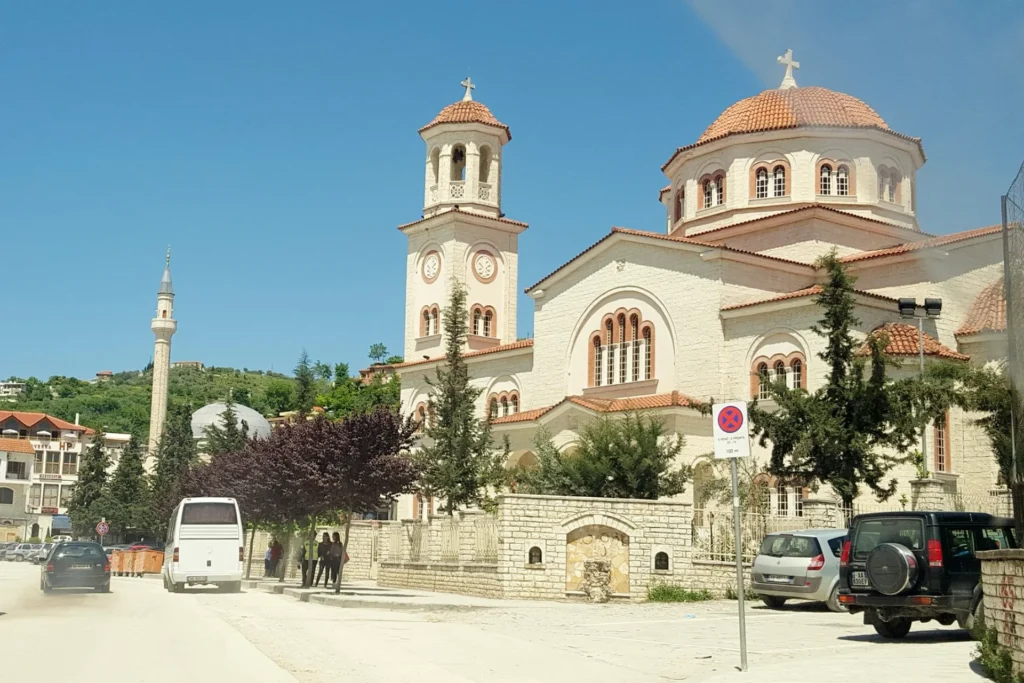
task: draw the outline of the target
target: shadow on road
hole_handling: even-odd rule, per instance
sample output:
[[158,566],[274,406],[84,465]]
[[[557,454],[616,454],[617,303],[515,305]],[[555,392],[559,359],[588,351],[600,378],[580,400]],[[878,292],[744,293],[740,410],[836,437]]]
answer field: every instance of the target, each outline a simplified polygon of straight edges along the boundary
[[926,630],[912,630],[904,639],[890,639],[884,638],[872,632],[863,634],[845,636],[841,636],[837,639],[852,642],[876,642],[892,644],[904,644],[908,645],[962,642],[972,641],[972,636],[967,630],[953,628],[947,629],[939,629],[934,628]]
[[758,601],[750,605],[750,609],[753,610],[769,612],[805,612],[810,613],[830,611],[824,602],[796,601],[792,602],[788,602],[780,608],[771,608]]

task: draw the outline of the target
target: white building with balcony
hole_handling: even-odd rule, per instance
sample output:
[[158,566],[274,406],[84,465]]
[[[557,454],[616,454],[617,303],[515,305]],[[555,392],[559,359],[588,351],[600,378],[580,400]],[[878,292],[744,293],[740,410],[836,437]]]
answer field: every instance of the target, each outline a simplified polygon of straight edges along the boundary
[[[925,356],[985,365],[1006,357],[1006,324],[1001,282],[1003,269],[1000,226],[976,227],[940,237],[923,232],[917,213],[917,172],[926,161],[922,140],[893,130],[877,111],[857,98],[820,87],[797,87],[789,55],[783,85],[727,106],[703,133],[693,130],[690,144],[673,146],[662,168],[668,184],[657,194],[667,219],[647,230],[613,228],[594,243],[581,245],[561,266],[525,290],[534,303],[533,338],[516,337],[518,238],[528,225],[505,217],[502,208],[502,162],[511,131],[467,90],[463,100],[447,106],[419,132],[426,146],[423,217],[398,228],[407,236],[404,364],[374,368],[401,375],[403,411],[423,419],[431,392],[428,382],[445,354],[441,315],[454,282],[466,288],[469,331],[466,358],[473,383],[479,388],[478,414],[491,417],[495,444],[507,436],[513,450],[510,465],[534,463],[533,436],[543,427],[560,449],[572,450],[583,424],[603,415],[641,409],[661,418],[668,432],[686,438],[681,460],[695,468],[694,484],[684,496],[701,498],[700,481],[711,473],[712,426],[693,406],[698,400],[756,398],[767,379],[780,378],[811,392],[824,383],[829,368],[818,358],[825,341],[811,330],[822,315],[815,299],[826,276],[814,263],[834,249],[857,280],[855,334],[862,339],[883,326],[890,335],[891,355],[917,356],[917,329],[900,322],[898,297],[942,297],[942,316],[924,321]],[[928,430],[928,469],[954,492],[985,496],[997,485],[998,471],[987,442],[969,415],[955,409]],[[805,485],[765,478],[775,507],[796,513]],[[409,496],[399,502],[399,517],[423,517],[432,504]],[[917,472],[909,464],[893,470],[902,495]],[[755,446],[757,462],[766,465],[769,451]]]
[[27,386],[24,382],[12,381],[4,381],[0,383],[0,399],[14,399],[24,394],[26,390]]

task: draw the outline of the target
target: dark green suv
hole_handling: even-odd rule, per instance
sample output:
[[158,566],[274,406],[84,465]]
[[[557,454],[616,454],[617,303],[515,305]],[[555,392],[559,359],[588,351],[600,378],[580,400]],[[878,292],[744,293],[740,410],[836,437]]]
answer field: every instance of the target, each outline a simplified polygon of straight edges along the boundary
[[854,518],[840,558],[839,601],[854,614],[864,612],[864,623],[871,624],[880,635],[887,638],[902,638],[909,632],[912,622],[935,620],[942,625],[957,623],[963,628],[972,628],[975,622],[983,619],[983,605],[980,581],[981,566],[974,552],[1018,547],[1011,519],[973,512],[916,512],[902,511],[859,515]]

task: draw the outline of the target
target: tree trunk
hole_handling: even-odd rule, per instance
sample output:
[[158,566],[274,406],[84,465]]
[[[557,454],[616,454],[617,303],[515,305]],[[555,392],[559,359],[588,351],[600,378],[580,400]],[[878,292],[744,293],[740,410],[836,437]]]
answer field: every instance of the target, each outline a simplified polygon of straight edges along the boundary
[[290,528],[284,550],[281,555],[279,562],[280,573],[279,577],[279,583],[283,583],[288,570],[289,563],[291,558],[290,553],[292,545],[293,534]]
[[306,558],[303,570],[302,587],[307,588],[311,587],[313,582],[314,577],[316,557],[315,553],[316,537],[316,518],[311,518],[309,522],[308,533],[304,545],[306,550],[305,555]]
[[250,538],[248,558],[248,563],[246,568],[246,572],[245,576],[247,580],[251,578],[251,568],[253,553],[254,541],[256,530],[256,525],[253,523]]
[[1015,532],[1017,539],[1024,539],[1024,483],[1015,483],[1010,485],[1013,513]]
[[349,543],[351,520],[352,520],[352,512],[348,512],[346,516],[344,539],[342,546],[342,554],[340,559],[340,563],[337,576],[334,585],[334,592],[336,595],[340,592],[340,588],[345,564],[345,556],[347,552],[347,548]]

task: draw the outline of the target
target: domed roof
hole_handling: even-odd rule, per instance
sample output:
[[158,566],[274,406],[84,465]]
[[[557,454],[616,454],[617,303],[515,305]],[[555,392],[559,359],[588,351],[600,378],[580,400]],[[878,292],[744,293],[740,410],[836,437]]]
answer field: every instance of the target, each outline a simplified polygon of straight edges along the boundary
[[[206,438],[205,430],[209,425],[223,426],[222,415],[227,408],[225,402],[215,402],[201,408],[192,414],[191,423],[192,434],[195,439]],[[243,421],[246,423],[249,437],[267,438],[272,430],[269,423],[261,414],[251,408],[238,404],[233,404],[233,409],[236,415],[236,422],[240,430]]]
[[873,128],[887,131],[891,130],[887,124],[869,105],[852,96],[820,87],[814,86],[767,90],[731,105],[711,124],[697,140],[697,144],[735,134],[787,129],[807,126],[826,127]]
[[499,128],[505,132],[511,140],[510,128],[496,119],[487,106],[479,102],[471,100],[463,100],[444,107],[435,118],[419,130],[420,133],[435,126],[448,123],[478,123]]

